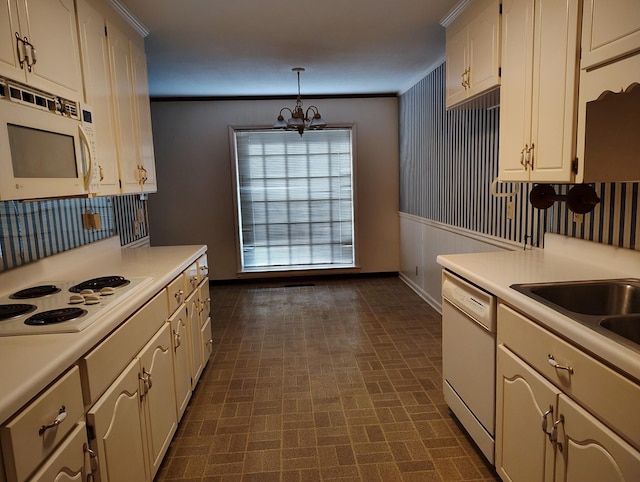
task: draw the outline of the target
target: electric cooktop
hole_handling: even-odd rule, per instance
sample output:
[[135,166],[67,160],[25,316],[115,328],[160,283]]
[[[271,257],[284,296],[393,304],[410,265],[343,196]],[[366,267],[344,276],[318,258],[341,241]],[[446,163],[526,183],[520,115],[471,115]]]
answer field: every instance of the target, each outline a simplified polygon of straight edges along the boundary
[[121,302],[152,279],[147,277],[125,278],[121,276],[104,276],[83,281],[47,281],[26,286],[6,296],[0,298],[0,336],[79,332],[92,324],[112,308],[116,306],[116,302]]

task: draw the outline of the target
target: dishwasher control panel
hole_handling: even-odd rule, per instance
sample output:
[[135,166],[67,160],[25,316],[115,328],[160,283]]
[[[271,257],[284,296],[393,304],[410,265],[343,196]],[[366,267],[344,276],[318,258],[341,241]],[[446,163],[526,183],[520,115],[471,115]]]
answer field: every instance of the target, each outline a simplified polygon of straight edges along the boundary
[[443,271],[442,294],[443,298],[475,320],[483,325],[491,332],[495,333],[496,329],[496,297],[477,287],[463,279],[447,271]]

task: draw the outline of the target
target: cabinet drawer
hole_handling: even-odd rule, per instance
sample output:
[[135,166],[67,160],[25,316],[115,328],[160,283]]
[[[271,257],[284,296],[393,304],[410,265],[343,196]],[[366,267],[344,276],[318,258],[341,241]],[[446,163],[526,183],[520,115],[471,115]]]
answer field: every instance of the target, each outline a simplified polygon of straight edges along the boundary
[[208,263],[208,259],[206,254],[203,254],[197,261],[198,280],[200,282],[206,278],[208,277],[209,272]]
[[[27,406],[14,418],[7,424],[0,429],[4,459],[7,477],[9,482],[22,481],[50,454],[73,428],[75,424],[84,414],[79,368],[75,366],[48,389]],[[62,413],[66,413],[66,417],[57,424],[43,431],[44,427],[53,424],[54,420],[60,419]]]
[[[501,304],[498,310],[498,343],[505,345],[568,395],[586,408],[635,447],[640,450],[640,417],[635,416],[640,403],[640,386],[595,359],[522,315]],[[558,365],[571,367],[571,371],[553,367],[549,362],[549,356],[553,358]]]
[[84,400],[87,405],[92,404],[102,394],[140,350],[151,338],[168,318],[166,292],[162,291],[144,306],[86,356],[81,361]]
[[182,273],[177,277],[168,285],[166,289],[168,301],[168,306],[170,314],[175,312],[182,304],[186,298],[186,286],[185,275],[186,274]]
[[86,426],[84,422],[77,424],[74,430],[54,453],[33,477],[29,479],[29,482],[47,482],[63,480],[86,480],[86,473],[84,449],[87,443]]
[[198,270],[198,264],[199,263],[195,262],[185,270],[185,274],[186,288],[187,296],[193,292],[197,287],[199,283]]

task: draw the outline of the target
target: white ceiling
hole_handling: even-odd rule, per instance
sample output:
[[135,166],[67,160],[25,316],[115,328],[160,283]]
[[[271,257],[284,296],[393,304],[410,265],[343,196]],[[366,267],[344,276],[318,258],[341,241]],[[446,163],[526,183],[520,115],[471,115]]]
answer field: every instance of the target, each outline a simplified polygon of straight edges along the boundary
[[444,57],[444,29],[439,23],[459,0],[180,0],[119,0],[150,32],[145,41],[148,63],[150,92],[152,96],[294,96],[297,90],[296,76],[290,69],[298,66],[307,68],[301,76],[301,96],[320,95],[397,93],[409,87]]

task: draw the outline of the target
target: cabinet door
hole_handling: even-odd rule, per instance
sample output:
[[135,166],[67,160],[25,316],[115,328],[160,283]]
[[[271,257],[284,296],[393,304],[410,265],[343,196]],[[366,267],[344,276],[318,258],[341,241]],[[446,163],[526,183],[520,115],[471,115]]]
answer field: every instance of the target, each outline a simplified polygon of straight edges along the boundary
[[571,171],[571,162],[575,157],[577,114],[577,92],[579,53],[579,0],[536,0],[533,81],[531,143],[535,146],[531,156],[532,168],[531,180],[540,181],[570,181],[572,176]]
[[138,183],[138,160],[135,115],[134,108],[133,75],[129,39],[107,21],[107,31],[110,60],[111,82],[114,106],[117,141],[117,148],[120,178],[122,192],[141,192]]
[[447,31],[446,48],[446,106],[450,107],[466,99],[466,88],[463,82],[463,74],[467,68],[467,28],[465,27],[451,34]]
[[468,63],[469,73],[468,78],[470,86],[468,95],[476,95],[500,84],[499,72],[500,64],[500,21],[499,6],[497,2],[491,2],[468,26]]
[[100,477],[100,482],[146,482],[150,480],[147,464],[144,426],[140,399],[139,372],[139,362],[136,357],[127,367],[118,378],[92,408],[87,412],[87,423],[92,427],[95,439],[90,442],[98,457]]
[[77,0],[78,25],[80,40],[83,78],[85,89],[85,100],[92,107],[97,159],[95,159],[100,171],[100,195],[120,194],[117,158],[116,138],[110,77],[109,56],[109,51],[105,29],[105,19],[84,0]]
[[636,50],[640,49],[640,10],[637,0],[585,0],[583,10],[582,49],[581,68],[586,69],[620,57]]
[[19,3],[21,35],[26,36],[36,49],[36,62],[28,76],[28,82],[35,87],[78,101],[82,99],[82,81],[74,0],[30,0]]
[[17,16],[17,5],[16,0],[3,0],[1,5],[2,11],[0,14],[0,75],[19,80],[25,81],[25,72],[19,68],[19,62],[16,48],[16,40],[15,33],[20,31]]
[[167,322],[142,350],[139,356],[141,370],[140,374],[149,390],[144,394],[143,405],[146,425],[151,475],[152,480],[157,472],[177,427],[176,402],[174,384],[173,362],[170,325]]
[[554,461],[554,448],[541,426],[545,412],[552,410],[547,416],[549,433],[552,427],[558,391],[514,354],[500,345],[497,354],[496,441],[496,469],[502,480],[514,482],[540,482],[553,479]]
[[558,457],[556,469],[556,481],[577,482],[620,482],[636,480],[640,480],[640,453],[631,447],[615,434],[566,396],[560,395],[558,406],[558,412],[563,418],[560,428],[558,441],[563,444],[561,453]]
[[170,318],[170,323],[172,334],[173,361],[174,365],[175,388],[177,413],[177,418],[179,421],[182,417],[192,394],[191,387],[191,376],[188,333],[188,322],[186,308],[186,304]]
[[200,339],[200,315],[198,290],[196,290],[188,297],[186,303],[189,334],[190,346],[192,389],[194,389],[202,372],[203,366],[203,357]]
[[529,173],[524,163],[526,149],[530,146],[532,89],[534,5],[533,1],[505,0],[503,4],[502,25],[502,73],[500,93],[499,178],[506,181],[528,181]]
[[200,337],[202,345],[203,357],[203,365],[207,366],[206,365],[212,353],[213,349],[213,341],[211,319],[212,318],[208,317],[203,324],[201,330],[201,335]]
[[144,50],[131,42],[131,51],[133,67],[134,81],[134,92],[137,118],[138,134],[138,156],[139,162],[144,171],[145,180],[141,189],[145,192],[155,192],[157,189],[151,118],[149,99],[149,93],[146,60],[146,56]]

